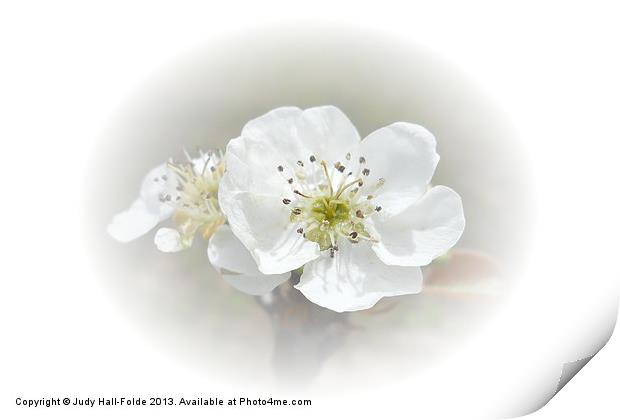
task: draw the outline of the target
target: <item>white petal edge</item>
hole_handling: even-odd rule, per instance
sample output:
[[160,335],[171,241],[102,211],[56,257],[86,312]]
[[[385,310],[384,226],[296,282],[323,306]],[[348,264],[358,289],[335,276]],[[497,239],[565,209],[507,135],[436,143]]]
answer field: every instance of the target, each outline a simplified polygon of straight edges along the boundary
[[399,267],[386,265],[377,258],[368,245],[363,243],[353,245],[347,242],[341,245],[333,259],[326,253],[320,258],[307,264],[299,282],[295,287],[299,290],[312,302],[337,312],[354,311],[367,309],[375,305],[381,298],[385,297],[419,293],[422,289],[423,277],[419,267]]
[[385,221],[376,221],[374,226],[381,238],[379,243],[373,245],[373,249],[379,258],[386,264],[404,266],[423,266],[428,264],[435,258],[444,254],[459,241],[465,227],[465,219],[461,197],[453,190],[444,186],[436,186],[432,188],[417,201],[399,214]]
[[143,199],[136,199],[128,209],[115,215],[107,227],[107,232],[111,237],[120,242],[125,243],[134,240],[148,232],[160,222],[160,216],[159,212],[153,212],[147,206]]
[[289,279],[290,273],[270,275],[265,275],[260,272],[250,253],[234,235],[228,226],[224,225],[219,228],[209,240],[208,251],[208,256],[211,263],[217,271],[221,273],[225,281],[235,288],[245,293],[253,295],[263,295],[270,292],[279,285]]
[[379,218],[386,219],[402,211],[424,194],[431,180],[440,157],[436,152],[436,141],[433,135],[425,128],[419,125],[402,122],[398,122],[374,131],[361,142],[359,153],[367,160],[364,166],[370,170],[370,174],[364,181],[367,188],[373,187],[381,177],[385,180],[384,185],[375,192],[376,202],[383,208]]

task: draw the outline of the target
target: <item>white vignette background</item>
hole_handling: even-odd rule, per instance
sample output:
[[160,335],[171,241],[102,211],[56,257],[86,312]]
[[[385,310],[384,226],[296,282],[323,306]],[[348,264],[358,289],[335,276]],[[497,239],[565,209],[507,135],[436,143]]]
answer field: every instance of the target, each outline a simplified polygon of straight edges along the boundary
[[[443,366],[441,374],[363,391],[356,395],[320,397],[310,409],[298,410],[297,416],[325,413],[387,413],[406,408],[427,419],[434,414],[479,417],[503,408],[520,415],[534,410],[551,395],[563,363],[590,356],[608,339],[617,315],[617,246],[614,233],[618,233],[617,163],[617,132],[614,126],[618,113],[618,64],[614,46],[616,11],[583,3],[581,7],[562,4],[517,2],[427,5],[381,3],[381,10],[343,3],[337,5],[318,2],[301,9],[277,1],[221,6],[139,3],[97,7],[94,3],[22,3],[2,8],[2,65],[3,165],[4,216],[2,322],[6,324],[3,377],[3,408],[20,392],[33,397],[52,394],[199,394],[238,395],[244,392],[223,382],[216,383],[171,358],[142,336],[106,296],[83,249],[80,196],[89,159],[101,130],[120,107],[163,65],[188,52],[257,26],[293,20],[341,22],[411,40],[455,63],[493,96],[512,118],[527,141],[536,185],[537,220],[530,259],[522,271],[529,284],[518,291],[513,306],[488,326],[489,343],[464,348]],[[78,410],[58,412],[65,418],[84,416]],[[166,416],[165,412],[148,411],[149,417]],[[234,411],[220,410],[219,416],[235,415]],[[263,408],[260,412],[270,416],[278,412]]]

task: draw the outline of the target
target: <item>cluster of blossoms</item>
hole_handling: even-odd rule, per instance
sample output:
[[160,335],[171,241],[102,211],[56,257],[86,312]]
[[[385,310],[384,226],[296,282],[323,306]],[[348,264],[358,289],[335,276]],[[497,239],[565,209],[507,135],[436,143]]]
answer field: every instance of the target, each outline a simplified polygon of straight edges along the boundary
[[163,252],[175,252],[189,247],[198,231],[208,242],[208,258],[231,285],[247,293],[263,295],[288,279],[292,270],[302,271],[297,288],[312,302],[339,312],[367,309],[383,297],[417,293],[423,288],[421,267],[447,252],[461,237],[465,224],[460,195],[446,187],[429,185],[439,159],[433,135],[420,125],[396,123],[375,131],[363,140],[347,117],[337,107],[325,106],[303,110],[292,107],[278,108],[246,124],[239,137],[230,141],[225,154],[210,152],[183,163],[170,162],[151,170],[143,183],[140,196],[128,210],[115,216],[107,231],[117,240],[128,241],[143,235],[165,219],[173,218],[176,228],[160,228],[155,235],[155,244]]

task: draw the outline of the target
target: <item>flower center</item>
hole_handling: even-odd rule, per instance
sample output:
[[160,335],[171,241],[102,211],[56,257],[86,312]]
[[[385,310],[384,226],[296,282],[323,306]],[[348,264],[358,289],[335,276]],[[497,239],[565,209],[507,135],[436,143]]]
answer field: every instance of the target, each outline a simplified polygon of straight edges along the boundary
[[174,220],[183,232],[191,235],[200,228],[204,239],[209,238],[219,226],[227,221],[220,209],[218,201],[218,193],[219,183],[225,171],[225,164],[222,152],[218,151],[209,151],[206,155],[201,152],[201,158],[193,160],[188,156],[188,161],[181,163],[170,161],[167,166],[176,177],[176,185],[173,190],[165,191],[160,197],[160,201],[167,203],[175,208]]
[[[368,217],[382,210],[375,202],[374,192],[386,182],[381,177],[374,185],[366,186],[365,181],[370,173],[365,157],[359,157],[359,165],[351,162],[351,154],[347,153],[344,160],[345,164],[338,162],[328,165],[324,160],[318,161],[313,154],[308,158],[309,164],[299,161],[292,167],[276,166],[278,170],[290,186],[292,193],[281,201],[291,209],[290,221],[299,225],[297,232],[306,239],[318,243],[321,250],[329,250],[331,257],[338,249],[338,242],[342,240],[355,244],[363,240],[377,242],[372,233],[372,222]],[[356,167],[354,171],[347,170],[347,166]]]

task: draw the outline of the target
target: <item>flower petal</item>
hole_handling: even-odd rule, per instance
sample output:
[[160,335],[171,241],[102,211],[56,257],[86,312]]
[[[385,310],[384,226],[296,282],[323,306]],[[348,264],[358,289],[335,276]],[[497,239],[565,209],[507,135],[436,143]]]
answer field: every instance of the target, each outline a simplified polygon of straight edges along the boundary
[[168,191],[172,190],[176,187],[174,175],[168,170],[166,164],[162,164],[149,171],[142,182],[139,198],[133,202],[130,208],[114,216],[111,222],[107,227],[108,234],[120,242],[129,242],[145,234],[162,221],[169,217],[174,211],[173,207],[160,201],[160,196]]
[[174,208],[168,204],[164,203],[160,200],[161,196],[175,191],[177,185],[177,181],[176,177],[172,171],[171,172],[165,162],[149,171],[143,180],[140,192],[140,197],[145,203],[151,212],[158,213],[161,221],[166,219],[174,212]]
[[291,195],[290,188],[279,172],[274,159],[278,152],[270,147],[267,143],[243,136],[229,141],[226,158],[227,170],[221,181],[218,196],[221,209],[226,216],[233,232],[254,257],[260,271],[266,274],[280,274],[290,272],[320,255],[318,244],[305,240],[295,232],[296,227],[290,220],[290,210],[282,202],[282,198]]
[[375,227],[381,238],[379,243],[373,245],[374,250],[379,258],[386,264],[405,266],[421,266],[429,264],[433,259],[447,252],[459,239],[464,230],[465,222],[461,198],[456,192],[447,187],[437,186],[431,189],[415,203],[396,216],[382,222],[376,220]]
[[209,241],[208,250],[208,256],[211,263],[218,271],[226,270],[222,275],[224,279],[232,286],[243,292],[254,295],[263,295],[269,292],[282,283],[288,280],[290,273],[271,275],[265,275],[260,273],[250,253],[234,235],[228,226],[223,225],[218,229]]
[[115,215],[110,223],[107,227],[108,234],[118,241],[123,243],[131,241],[143,235],[149,231],[160,222],[160,214],[157,212],[153,212],[148,207],[143,199],[139,198],[133,202],[129,209]]
[[191,247],[192,237],[189,238],[189,244],[187,240],[184,241],[179,231],[175,229],[167,228],[160,228],[155,234],[154,241],[158,249],[163,252],[170,253],[178,252],[187,249],[190,245]]
[[319,253],[319,246],[316,242],[307,241],[295,231],[296,227],[290,220],[290,212],[282,203],[279,198],[269,197],[254,194],[247,192],[229,194],[223,180],[220,189],[220,206],[227,217],[232,230],[237,237],[254,257],[260,271],[265,274],[280,274],[289,272],[318,257]]
[[338,108],[334,106],[322,106],[304,110],[300,120],[297,133],[302,144],[318,158],[331,163],[344,159],[345,155],[349,152],[355,151],[359,147],[360,141],[360,137],[355,127],[344,113]]
[[223,225],[218,228],[209,241],[207,253],[211,264],[219,271],[223,269],[231,272],[249,274],[256,274],[260,273],[250,253],[237,238],[232,232],[229,226]]
[[377,301],[383,297],[417,293],[421,291],[422,285],[422,273],[418,267],[404,267],[388,266],[382,263],[372,251],[369,245],[364,243],[352,245],[345,241],[332,259],[326,253],[320,258],[305,265],[299,284],[295,285],[308,299],[316,304],[338,312],[362,310],[372,307]]
[[341,110],[334,106],[322,106],[303,110],[293,107],[287,107],[277,108],[247,123],[242,131],[241,137],[264,143],[270,147],[280,155],[288,155],[290,159],[284,159],[283,163],[294,164],[299,160],[305,161],[312,154],[319,160],[323,159],[331,163],[344,158],[346,153],[357,149],[360,141],[360,136],[352,123]]
[[364,181],[366,189],[370,188],[378,182],[379,178],[383,178],[386,182],[374,194],[377,198],[377,203],[383,207],[380,218],[388,218],[402,211],[424,194],[432,177],[440,157],[436,152],[436,142],[434,136],[422,126],[408,123],[399,122],[380,129],[372,133],[361,142],[360,153],[366,161],[363,166],[369,169],[370,173]]

